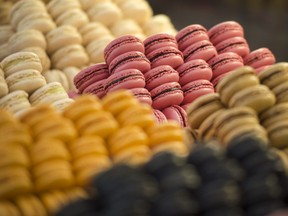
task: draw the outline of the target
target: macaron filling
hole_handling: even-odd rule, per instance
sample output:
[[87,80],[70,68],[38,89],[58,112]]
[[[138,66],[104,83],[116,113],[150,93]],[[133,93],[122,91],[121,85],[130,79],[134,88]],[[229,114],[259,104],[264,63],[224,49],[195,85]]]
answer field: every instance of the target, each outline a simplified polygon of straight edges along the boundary
[[112,87],[119,84],[120,83],[124,81],[130,79],[128,80],[135,79],[140,79],[144,80],[143,75],[137,74],[129,74],[125,76],[121,76],[120,78],[116,79],[114,79],[105,86],[105,91],[111,87]]

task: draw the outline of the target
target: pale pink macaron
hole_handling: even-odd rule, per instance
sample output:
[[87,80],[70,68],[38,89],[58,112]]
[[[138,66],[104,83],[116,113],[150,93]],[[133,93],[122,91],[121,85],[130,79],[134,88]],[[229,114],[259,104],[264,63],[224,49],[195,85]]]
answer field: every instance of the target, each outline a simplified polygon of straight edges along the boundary
[[157,109],[161,110],[172,105],[178,105],[182,103],[184,97],[183,96],[183,92],[179,83],[177,82],[173,82],[169,83],[163,84],[157,87],[150,91],[151,95],[153,101],[152,106],[155,109]]
[[217,55],[217,52],[215,48],[211,42],[207,40],[203,40],[192,44],[183,51],[184,58],[185,62],[196,59],[202,59],[206,61],[207,61],[216,55]]
[[167,120],[173,120],[177,122],[182,127],[186,127],[187,125],[187,115],[185,110],[181,107],[177,105],[172,105],[162,110],[163,114],[166,116]]
[[92,84],[98,81],[105,79],[109,76],[108,66],[104,63],[99,63],[94,65],[93,65],[86,68],[80,71],[74,78],[74,82],[75,86],[81,94],[83,91],[83,90]]
[[178,82],[179,80],[179,76],[178,72],[168,65],[161,65],[159,66],[154,68],[145,73],[144,75],[146,83],[146,85],[145,87],[150,91],[154,88],[162,84],[172,82]]
[[178,46],[175,36],[169,34],[163,33],[158,33],[160,34],[155,34],[151,36],[144,40],[145,52],[146,55],[159,48],[166,47],[173,47],[177,49],[178,49]]
[[210,39],[211,42],[215,45],[216,45],[220,42],[225,40],[229,38],[236,37],[244,37],[244,32],[243,28],[238,22],[232,21],[225,21],[211,27],[208,31],[208,35]]
[[153,112],[155,120],[155,121],[159,124],[167,122],[167,119],[165,115],[160,110],[154,109],[153,108]]
[[147,57],[151,63],[151,68],[154,68],[161,65],[168,65],[175,69],[176,68],[180,66],[180,65],[184,63],[183,56],[182,52],[177,49],[177,48],[170,46],[164,46],[164,47],[156,49],[148,54]]
[[250,53],[250,49],[246,40],[242,37],[232,37],[234,38],[229,38],[221,42],[220,42],[215,46],[218,53],[231,52],[237,53],[239,56],[243,57]]
[[197,81],[190,82],[184,86],[182,88],[184,95],[184,99],[182,103],[184,105],[192,102],[197,98],[203,95],[215,92],[213,85],[210,81],[206,80],[195,80]]
[[178,43],[179,50],[183,51],[189,46],[199,41],[205,40],[209,40],[209,37],[207,33],[207,29],[201,25],[197,24],[192,24],[194,25],[190,25],[183,28],[176,34],[176,39]]
[[218,55],[214,57],[208,62],[213,72],[213,79],[214,79],[219,76],[219,75],[224,74],[235,69],[244,65],[243,63],[243,59],[238,54],[231,52],[226,52],[228,53],[223,53]]
[[265,48],[260,48],[253,51],[246,55],[243,60],[244,60],[244,64],[252,67],[256,69],[261,68],[265,66],[269,66],[275,63],[276,61],[274,54],[267,48],[263,47]]
[[109,70],[110,74],[113,74],[118,72],[122,70],[129,69],[137,69],[141,71],[143,73],[147,72],[151,67],[150,62],[142,52],[136,51],[131,51],[122,54],[115,58],[114,59],[109,65]]
[[125,35],[111,41],[105,48],[104,51],[104,58],[107,64],[110,64],[112,60],[116,58],[118,56],[124,53],[132,51],[138,51],[144,53],[144,51],[145,51],[143,42],[138,38],[132,35]]
[[133,94],[141,103],[145,103],[149,105],[152,105],[152,100],[150,92],[145,88],[131,88],[133,89],[129,89]]
[[67,93],[69,97],[69,98],[74,99],[78,97],[79,96],[81,95],[77,92],[73,90],[69,91]]
[[145,86],[145,79],[143,74],[139,70],[135,69],[126,69],[113,74],[109,77],[106,80],[105,86],[104,88],[106,93],[114,91],[121,89],[142,88],[146,87]]
[[91,94],[95,95],[100,98],[104,97],[106,95],[104,87],[106,82],[106,80],[104,79],[99,81],[98,81],[92,84],[85,89],[84,88],[83,94]]
[[177,70],[179,74],[179,82],[181,86],[183,86],[188,83],[196,80],[203,79],[207,80],[211,80],[212,76],[212,70],[207,62],[201,59],[195,59],[187,62],[178,67]]

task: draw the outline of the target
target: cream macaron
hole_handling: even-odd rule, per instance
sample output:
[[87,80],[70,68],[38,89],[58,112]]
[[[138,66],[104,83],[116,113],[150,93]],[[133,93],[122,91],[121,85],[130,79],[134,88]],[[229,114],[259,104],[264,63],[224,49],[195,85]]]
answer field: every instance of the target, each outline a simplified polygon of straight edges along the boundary
[[61,71],[56,69],[51,69],[53,70],[49,70],[43,73],[43,75],[45,78],[48,84],[49,83],[53,82],[57,82],[61,83],[61,84],[65,90],[66,91],[70,90],[69,89],[69,83],[67,78],[65,74]]

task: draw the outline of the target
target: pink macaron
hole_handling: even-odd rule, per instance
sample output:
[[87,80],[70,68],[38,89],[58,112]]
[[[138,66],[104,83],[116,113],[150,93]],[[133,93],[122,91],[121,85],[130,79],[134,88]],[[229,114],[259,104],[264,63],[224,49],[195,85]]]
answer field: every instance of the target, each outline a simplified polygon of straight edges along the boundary
[[173,82],[169,83],[166,83],[159,86],[150,91],[151,95],[153,101],[152,106],[154,109],[158,109],[161,110],[172,105],[180,105],[183,100],[183,92],[179,83],[177,82]]
[[131,51],[122,54],[114,59],[109,65],[109,70],[110,74],[113,74],[118,72],[122,70],[129,69],[137,69],[144,73],[151,69],[150,68],[152,67],[150,66],[150,62],[142,52],[136,51]]
[[158,33],[160,34],[155,34],[151,36],[144,40],[145,52],[146,55],[159,48],[166,47],[173,47],[177,49],[178,49],[178,45],[176,40],[174,36],[169,34],[163,33]]
[[195,80],[197,81],[190,82],[184,86],[182,88],[184,95],[184,99],[182,103],[184,105],[192,102],[197,98],[203,95],[215,92],[213,85],[210,81],[206,80]]
[[244,33],[243,28],[238,22],[232,21],[225,21],[227,22],[222,22],[214,26],[208,30],[208,35],[210,39],[211,42],[215,45],[216,45],[220,42],[225,40],[229,38],[236,37],[244,37]]
[[274,64],[276,61],[275,57],[271,51],[267,48],[260,48],[251,52],[243,58],[245,66],[246,65],[248,65],[256,69],[264,66],[268,66]]
[[155,120],[155,121],[159,124],[167,122],[167,118],[166,117],[160,110],[154,109],[153,108],[153,112]]
[[73,99],[78,97],[79,96],[81,95],[77,92],[73,90],[69,91],[67,93],[69,97],[69,98]]
[[178,82],[179,80],[179,76],[178,72],[168,65],[161,65],[150,70],[144,74],[145,79],[146,83],[146,88],[150,91],[154,88],[162,84],[172,82]]
[[247,55],[250,51],[247,41],[242,37],[232,37],[234,38],[229,38],[221,42],[220,42],[215,46],[218,53],[230,52],[234,52],[238,54],[239,56],[243,57]]
[[161,65],[169,65],[174,69],[184,63],[183,59],[183,55],[181,51],[180,52],[177,48],[170,46],[164,46],[166,47],[159,48],[149,53],[147,56],[151,63],[151,68],[154,68]]
[[129,90],[133,93],[133,94],[141,103],[145,103],[149,105],[152,105],[152,100],[150,92],[145,88],[133,88]]
[[179,31],[176,35],[176,39],[178,43],[179,50],[183,51],[189,46],[199,41],[205,40],[209,40],[209,36],[208,36],[206,28],[201,25],[197,24],[195,24],[187,26]]
[[166,116],[167,120],[173,120],[179,123],[181,127],[186,127],[187,125],[187,115],[185,110],[181,107],[177,105],[172,105],[174,106],[170,106],[162,110],[163,114]]
[[232,52],[226,52],[228,53],[223,53],[218,55],[214,57],[208,62],[213,72],[213,79],[219,76],[220,75],[228,72],[244,65],[243,63],[243,59],[237,54]]
[[135,69],[124,69],[126,70],[118,71],[119,72],[113,74],[109,77],[107,78],[106,83],[104,88],[106,93],[114,91],[121,89],[141,88],[143,88],[145,87],[145,79],[143,74],[139,70]]
[[212,70],[207,62],[201,59],[195,59],[187,62],[178,67],[177,70],[179,74],[179,82],[181,86],[183,86],[188,83],[196,80],[203,79],[207,80],[211,80],[212,76]]
[[82,70],[74,77],[74,83],[79,92],[82,93],[85,88],[98,81],[105,79],[109,76],[108,66],[104,63],[99,63],[94,65],[93,65]]
[[216,88],[217,84],[226,76],[232,72],[233,71],[229,71],[229,72],[224,73],[218,76],[213,78],[211,81],[212,85],[213,83],[214,88]]
[[100,98],[104,97],[106,93],[105,92],[104,85],[105,87],[106,80],[101,80],[99,81],[98,81],[92,84],[85,89],[84,88],[83,94],[91,94],[95,95]]
[[206,61],[207,61],[217,54],[217,52],[215,48],[211,42],[207,40],[203,40],[192,44],[183,51],[184,58],[185,62],[196,59],[202,59]]
[[105,47],[104,52],[104,57],[107,64],[110,64],[113,59],[122,54],[127,52],[134,51],[138,51],[144,53],[144,51],[145,51],[143,42],[138,38],[134,36],[130,35],[125,35],[113,40]]

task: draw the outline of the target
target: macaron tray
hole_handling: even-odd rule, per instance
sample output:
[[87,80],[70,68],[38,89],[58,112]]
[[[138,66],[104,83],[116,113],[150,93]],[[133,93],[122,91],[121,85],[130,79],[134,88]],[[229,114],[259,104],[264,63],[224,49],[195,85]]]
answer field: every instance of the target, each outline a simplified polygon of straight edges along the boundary
[[151,6],[144,0],[54,0],[50,1],[30,0],[15,1],[0,1],[0,207],[0,216],[44,216],[48,215],[67,216],[101,215],[105,216],[154,215],[257,216],[278,216],[287,215],[288,199],[288,62],[277,62],[272,52],[266,47],[250,50],[243,27],[240,23],[233,21],[220,22],[208,29],[200,24],[192,24],[177,31],[167,15],[154,15]]

